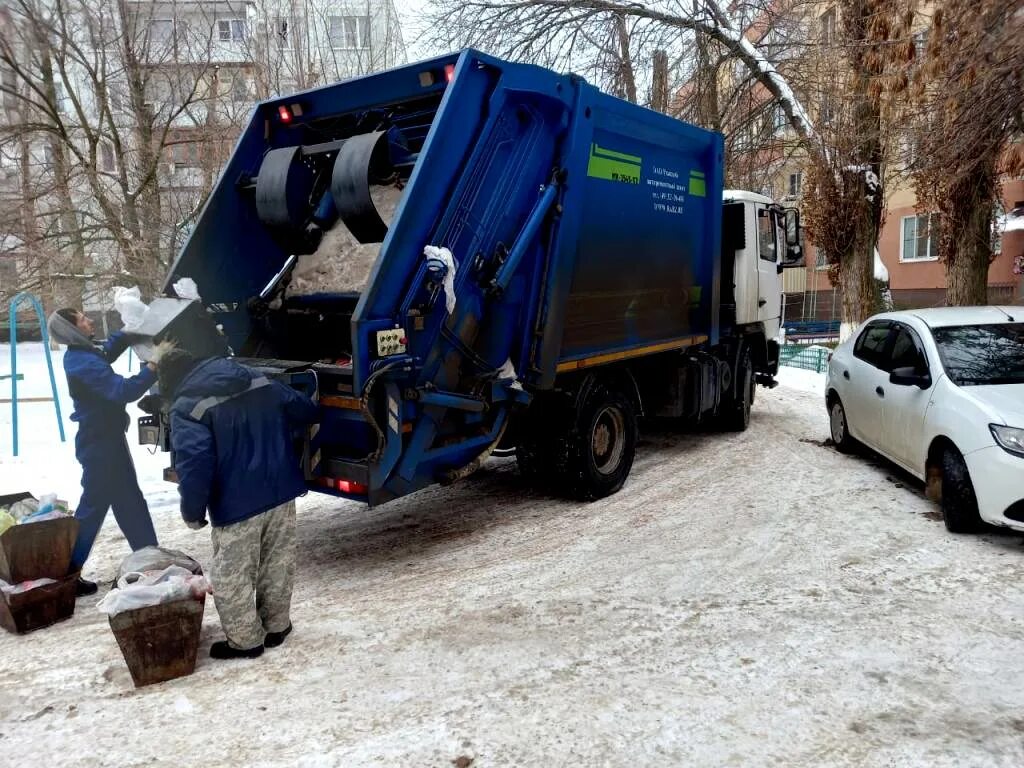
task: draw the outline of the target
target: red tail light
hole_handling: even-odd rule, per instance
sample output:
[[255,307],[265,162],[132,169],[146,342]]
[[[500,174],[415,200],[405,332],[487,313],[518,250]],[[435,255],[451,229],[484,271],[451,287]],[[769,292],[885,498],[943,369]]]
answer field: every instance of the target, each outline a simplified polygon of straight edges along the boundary
[[368,486],[364,484],[348,480],[329,478],[320,478],[319,483],[330,489],[353,495],[364,495],[368,494]]
[[278,114],[280,122],[287,125],[292,122],[293,116],[291,111],[287,105],[280,105],[278,108]]

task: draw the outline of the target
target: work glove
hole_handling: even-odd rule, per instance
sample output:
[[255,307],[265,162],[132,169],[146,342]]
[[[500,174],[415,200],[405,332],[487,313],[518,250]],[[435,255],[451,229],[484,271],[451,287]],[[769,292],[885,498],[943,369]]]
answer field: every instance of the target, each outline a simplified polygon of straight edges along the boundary
[[189,528],[193,530],[200,530],[207,526],[208,522],[205,518],[197,521],[187,521],[186,523]]

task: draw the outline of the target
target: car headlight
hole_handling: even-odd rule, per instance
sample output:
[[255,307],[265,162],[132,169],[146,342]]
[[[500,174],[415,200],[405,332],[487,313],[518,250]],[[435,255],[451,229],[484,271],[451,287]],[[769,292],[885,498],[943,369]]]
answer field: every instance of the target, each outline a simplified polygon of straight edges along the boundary
[[995,440],[1002,448],[1008,452],[1017,456],[1024,457],[1024,429],[1020,428],[990,424],[990,429]]

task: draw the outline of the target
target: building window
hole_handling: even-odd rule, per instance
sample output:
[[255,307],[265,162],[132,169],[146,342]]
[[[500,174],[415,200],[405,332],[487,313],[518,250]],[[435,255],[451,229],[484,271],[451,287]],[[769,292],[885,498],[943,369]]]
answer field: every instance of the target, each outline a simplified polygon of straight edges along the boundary
[[938,229],[939,219],[938,214],[926,214],[914,216],[902,217],[902,237],[900,258],[901,262],[922,261],[933,261],[938,259]]
[[171,146],[172,161],[176,170],[179,168],[192,168],[199,167],[198,145],[194,142],[179,142]]
[[825,251],[820,248],[815,248],[816,255],[815,264],[815,268],[818,270],[823,270],[828,268],[828,264]]
[[825,94],[822,99],[820,111],[820,122],[822,126],[830,126],[833,122],[835,118],[835,107],[832,98],[827,94]]
[[336,49],[364,49],[370,47],[370,16],[330,16],[329,21],[329,37],[332,47]]
[[233,102],[242,103],[250,101],[250,97],[248,81],[244,74],[236,74],[232,77],[230,89],[230,97]]
[[836,8],[831,8],[820,17],[820,37],[822,46],[829,46],[835,44],[836,40],[836,29],[837,13]]
[[114,149],[111,143],[104,141],[99,145],[100,153],[100,170],[107,173],[113,173],[116,169],[116,165]]
[[149,41],[151,45],[161,46],[169,43],[173,40],[174,24],[173,20],[167,19],[154,19],[149,21]]
[[54,82],[55,96],[55,105],[56,111],[60,114],[67,114],[69,109],[68,98],[67,91],[63,82],[58,81]]
[[802,185],[802,172],[797,172],[789,174],[788,190],[788,194],[793,197],[801,195]]
[[3,102],[3,107],[8,110],[16,109],[19,104],[18,87],[17,77],[14,71],[5,68],[2,74]]
[[218,37],[221,42],[242,42],[245,38],[245,23],[244,19],[221,19],[217,21],[218,31]]
[[279,47],[284,48],[292,48],[291,37],[292,30],[289,17],[277,17],[274,22],[273,30],[278,42]]
[[784,111],[783,110],[781,105],[776,104],[773,109],[773,135],[778,136],[783,135],[788,125],[788,120]]

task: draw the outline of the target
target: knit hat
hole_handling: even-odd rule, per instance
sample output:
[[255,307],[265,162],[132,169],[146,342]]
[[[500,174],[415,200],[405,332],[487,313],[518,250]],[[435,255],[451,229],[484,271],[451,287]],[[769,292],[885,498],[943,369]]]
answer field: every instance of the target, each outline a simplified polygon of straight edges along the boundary
[[166,398],[171,399],[175,397],[181,384],[198,362],[191,354],[182,349],[174,348],[163,353],[156,362],[159,388],[161,395]]

